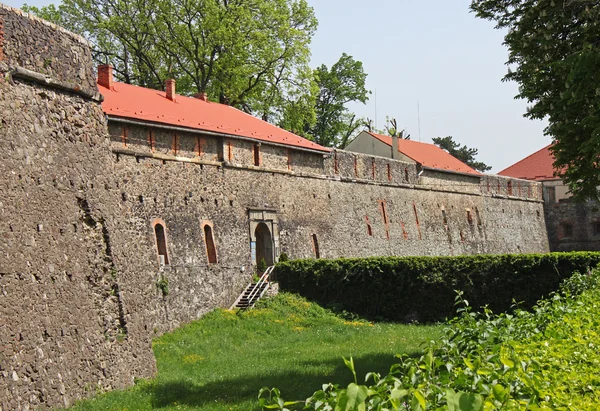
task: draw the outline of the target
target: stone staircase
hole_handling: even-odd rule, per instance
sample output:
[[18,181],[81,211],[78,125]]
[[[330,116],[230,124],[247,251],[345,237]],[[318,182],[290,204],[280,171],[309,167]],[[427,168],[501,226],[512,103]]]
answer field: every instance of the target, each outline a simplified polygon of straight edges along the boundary
[[262,298],[269,288],[270,286],[268,279],[274,268],[274,266],[267,267],[267,269],[257,282],[250,283],[237,299],[230,309],[251,309],[260,298]]

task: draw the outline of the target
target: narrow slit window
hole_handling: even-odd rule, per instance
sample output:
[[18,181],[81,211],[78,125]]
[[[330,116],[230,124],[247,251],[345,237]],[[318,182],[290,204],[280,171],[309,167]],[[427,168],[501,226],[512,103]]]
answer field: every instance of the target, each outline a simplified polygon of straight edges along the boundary
[[408,182],[409,182],[409,177],[408,168],[406,168],[404,169],[404,173],[405,181]]
[[316,234],[313,234],[312,236],[314,252],[315,254],[315,258],[318,259],[320,258],[320,251],[319,246],[318,239]]
[[443,222],[444,225],[448,225],[448,223],[446,211],[447,210],[443,209],[441,210],[442,214]]
[[507,195],[509,195],[509,196],[513,194],[512,183],[512,181],[508,181],[507,186]]
[[473,220],[471,210],[467,209],[466,212],[467,216],[467,220],[468,224],[472,226],[473,224]]
[[287,152],[287,166],[288,170],[292,170],[292,153],[290,149],[288,149]]
[[358,161],[357,156],[354,156],[354,173],[355,177],[358,177]]
[[419,240],[422,240],[422,234],[421,230],[420,225],[417,208],[415,203],[413,203],[413,209],[415,217],[417,229],[418,230]]
[[[260,156],[260,144],[256,143],[255,142],[253,149],[254,166],[258,166],[257,167],[261,165]],[[289,167],[289,150],[288,152],[288,169]]]
[[234,161],[233,160],[233,145],[231,141],[227,141],[228,160],[230,162]]
[[204,238],[206,247],[206,251],[209,264],[217,264],[217,257],[212,227],[208,224],[205,224],[203,228],[204,234]]
[[121,136],[123,147],[127,147],[128,133],[128,129],[125,125],[123,128],[122,126],[122,134]]
[[375,180],[376,176],[376,165],[375,160],[372,160],[372,179]]
[[392,177],[391,166],[390,164],[387,164],[387,173],[388,181],[392,181]]
[[365,216],[366,223],[367,227],[367,232],[368,236],[373,236],[373,232],[372,227],[369,220],[368,216]]
[[172,139],[172,146],[171,148],[174,155],[177,155],[179,146],[179,139],[177,134],[173,134]]
[[196,150],[195,150],[198,157],[201,157],[203,153],[203,144],[202,137],[198,136],[196,138]]
[[154,226],[156,241],[158,252],[160,265],[169,265],[169,260],[168,256],[165,229],[163,225],[159,223]]
[[155,141],[154,132],[151,128],[149,129],[148,130],[148,144],[152,152],[156,151],[155,150]]
[[481,218],[480,213],[477,207],[475,209],[477,224],[479,227],[482,226],[482,222]]
[[334,172],[335,174],[339,174],[339,168],[337,152],[334,152]]

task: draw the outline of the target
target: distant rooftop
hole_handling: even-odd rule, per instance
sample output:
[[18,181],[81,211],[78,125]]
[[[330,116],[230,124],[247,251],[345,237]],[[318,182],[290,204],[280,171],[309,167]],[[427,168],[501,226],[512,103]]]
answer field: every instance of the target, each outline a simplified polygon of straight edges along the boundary
[[[399,138],[399,143],[398,151],[427,168],[477,175],[482,175],[480,173],[451,155],[448,152],[433,144],[413,141]],[[372,136],[391,147],[392,145],[392,137],[374,133],[368,132]]]
[[98,88],[104,99],[102,106],[104,112],[110,116],[146,121],[196,130],[213,132],[226,135],[236,136],[302,149],[312,150],[327,153],[331,150],[255,117],[230,106],[175,94],[173,100],[167,98],[166,92],[117,82],[111,82],[112,86],[108,88],[99,83]]
[[555,175],[555,171],[553,166],[554,160],[554,156],[550,150],[552,143],[498,173],[500,175],[509,177],[540,181],[549,180],[556,180],[560,178]]

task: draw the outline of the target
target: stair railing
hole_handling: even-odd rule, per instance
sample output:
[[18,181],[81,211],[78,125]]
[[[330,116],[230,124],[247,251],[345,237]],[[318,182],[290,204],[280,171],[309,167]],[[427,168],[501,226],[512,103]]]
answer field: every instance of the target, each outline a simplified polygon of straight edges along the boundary
[[[251,309],[254,305],[254,301],[253,303],[254,298],[260,299],[264,293],[268,288],[269,285],[268,280],[270,275],[274,269],[274,266],[268,267],[255,285],[253,290],[248,296],[248,305]],[[266,286],[264,290],[261,290],[264,283]],[[260,292],[260,295],[257,294]]]

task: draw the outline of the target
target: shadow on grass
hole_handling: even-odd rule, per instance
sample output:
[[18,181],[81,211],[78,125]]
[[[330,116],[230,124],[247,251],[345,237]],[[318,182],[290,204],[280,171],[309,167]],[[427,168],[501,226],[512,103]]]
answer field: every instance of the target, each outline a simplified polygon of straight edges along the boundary
[[[256,401],[259,390],[263,387],[278,387],[286,400],[302,400],[308,397],[321,388],[322,384],[330,382],[342,386],[349,384],[352,380],[352,375],[341,358],[335,360],[313,363],[307,363],[307,366],[324,365],[334,370],[329,372],[318,372],[310,371],[304,372],[273,373],[266,375],[252,375],[250,369],[247,376],[219,381],[213,381],[199,386],[188,381],[158,381],[147,388],[148,392],[151,396],[153,408],[160,408],[170,406],[174,403],[192,406],[201,406],[211,404],[220,405],[238,403],[245,401]],[[388,373],[390,368],[398,360],[391,355],[371,354],[354,358],[359,383],[364,382],[364,377],[367,372],[378,372],[384,375]],[[260,410],[257,405],[247,411]]]

